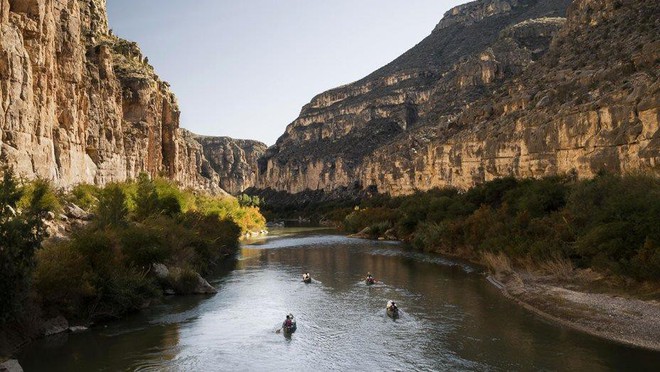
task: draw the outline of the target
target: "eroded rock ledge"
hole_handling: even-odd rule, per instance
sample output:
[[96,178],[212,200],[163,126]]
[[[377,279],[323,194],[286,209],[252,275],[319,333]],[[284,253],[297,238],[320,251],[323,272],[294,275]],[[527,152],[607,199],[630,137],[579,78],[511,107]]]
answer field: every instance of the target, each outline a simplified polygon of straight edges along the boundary
[[0,163],[14,167],[17,174],[28,179],[39,177],[53,180],[57,186],[67,186],[79,183],[103,184],[135,178],[141,172],[169,177],[183,186],[220,193],[227,177],[232,179],[232,187],[239,189],[251,186],[251,177],[238,172],[254,173],[254,166],[222,168],[227,164],[216,162],[211,166],[195,137],[179,128],[179,110],[177,102],[167,83],[159,78],[136,44],[112,35],[108,25],[105,0],[0,0]]

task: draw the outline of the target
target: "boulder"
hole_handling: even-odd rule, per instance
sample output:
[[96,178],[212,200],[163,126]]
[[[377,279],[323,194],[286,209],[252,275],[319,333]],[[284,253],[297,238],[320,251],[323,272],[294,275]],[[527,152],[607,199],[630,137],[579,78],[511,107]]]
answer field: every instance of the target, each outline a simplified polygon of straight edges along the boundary
[[169,269],[163,264],[158,263],[154,263],[153,265],[152,263],[152,271],[158,280],[165,280],[169,277],[170,273]]
[[0,372],[23,372],[22,368],[17,360],[12,359],[4,362],[0,364]]
[[392,229],[389,229],[385,232],[383,237],[387,240],[398,240],[396,235],[396,231],[394,228],[390,228]]
[[83,209],[72,203],[70,203],[65,206],[65,214],[67,217],[79,220],[87,221],[92,220],[93,216],[92,214],[85,211]]
[[43,332],[44,336],[50,336],[65,332],[69,330],[69,323],[63,316],[59,316],[48,320],[43,324]]
[[177,294],[214,294],[218,291],[212,286],[198,273],[193,271],[180,269],[180,268],[175,267],[170,270],[169,278],[172,286]]
[[73,327],[69,327],[69,332],[74,333],[79,333],[84,332],[89,330],[89,328],[84,326],[71,326]]
[[366,227],[358,233],[349,235],[349,237],[354,238],[367,239],[371,238],[371,234],[370,236],[371,231],[370,227]]
[[194,294],[213,294],[217,293],[217,289],[216,289],[206,280],[198,274],[197,273],[198,279],[198,283],[196,288],[195,289]]

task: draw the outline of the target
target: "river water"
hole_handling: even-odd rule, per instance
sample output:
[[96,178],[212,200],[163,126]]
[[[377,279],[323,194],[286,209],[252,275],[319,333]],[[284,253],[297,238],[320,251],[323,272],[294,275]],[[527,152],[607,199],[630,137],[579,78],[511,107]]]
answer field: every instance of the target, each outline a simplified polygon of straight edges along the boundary
[[[407,251],[400,244],[352,239],[319,230],[309,231],[284,229],[268,238],[244,244],[237,261],[222,269],[211,282],[219,291],[215,296],[169,297],[160,304],[123,320],[94,328],[88,332],[52,338],[32,344],[18,356],[25,371],[284,371],[359,371],[435,371],[564,370],[568,371],[655,370],[660,364],[660,354],[618,345],[548,323],[506,299],[486,281],[479,268],[437,256]],[[288,312],[297,318],[298,329],[290,338],[276,331]],[[384,307],[388,299],[397,300],[402,316],[395,320],[387,318]],[[380,281],[369,287],[360,279],[369,271]],[[312,284],[301,283],[301,272],[311,272]]]

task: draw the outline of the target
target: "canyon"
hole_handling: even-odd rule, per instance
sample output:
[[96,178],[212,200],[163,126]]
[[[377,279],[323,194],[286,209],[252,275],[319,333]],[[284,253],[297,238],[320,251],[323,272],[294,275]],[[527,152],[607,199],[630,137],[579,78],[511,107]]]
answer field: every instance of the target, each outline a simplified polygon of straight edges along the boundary
[[601,172],[659,174],[660,136],[658,129],[660,30],[656,17],[659,5],[653,0],[479,0],[450,9],[427,38],[390,63],[359,81],[316,95],[271,148],[256,141],[196,135],[180,127],[178,102],[168,83],[158,76],[136,44],[113,35],[108,25],[105,0],[0,0],[0,164],[8,165],[25,179],[44,178],[63,188],[80,183],[104,184],[132,179],[141,172],[169,178],[184,187],[216,193],[240,194],[247,188],[295,193],[307,191],[341,194],[341,190],[368,190],[399,195],[440,187],[466,188],[501,176],[538,177],[567,174],[587,179]]

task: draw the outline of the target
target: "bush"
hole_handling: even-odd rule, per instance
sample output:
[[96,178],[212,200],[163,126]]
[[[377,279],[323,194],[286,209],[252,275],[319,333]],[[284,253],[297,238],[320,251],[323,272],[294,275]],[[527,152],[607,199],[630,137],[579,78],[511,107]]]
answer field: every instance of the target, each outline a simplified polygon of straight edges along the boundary
[[369,208],[367,209],[357,210],[347,216],[344,221],[344,227],[347,232],[358,232],[367,227],[379,224],[389,224],[389,226],[393,226],[394,222],[398,219],[399,213],[395,210],[387,208]]
[[154,184],[146,173],[142,173],[138,176],[136,193],[134,197],[135,209],[135,215],[138,221],[144,220],[146,218],[159,212],[159,200],[155,185]]
[[201,196],[196,199],[196,211],[206,215],[215,215],[221,220],[232,220],[238,225],[243,233],[264,229],[266,221],[257,207],[242,207],[237,199],[226,197],[221,197]]
[[18,204],[18,208],[26,210],[28,214],[36,217],[45,218],[45,214],[50,211],[57,212],[63,210],[59,199],[55,191],[49,181],[41,179],[38,179],[27,184],[23,188],[22,197]]
[[642,257],[654,258],[648,247],[657,247],[660,241],[660,180],[643,176],[631,176],[625,177],[609,175],[602,175],[592,180],[583,182],[576,186],[570,195],[568,209],[578,236],[574,251],[581,259],[584,264],[615,273],[645,279],[660,279],[660,272],[654,262],[640,259]]
[[[48,182],[41,180],[36,181],[30,184],[25,188],[19,187],[11,170],[4,168],[2,181],[0,183],[0,324],[15,317],[24,305],[30,289],[30,279],[34,266],[34,256],[46,234],[45,227],[42,220],[51,208],[56,208],[59,204]],[[22,212],[17,208],[20,202],[22,206]]]
[[391,222],[387,221],[383,221],[385,222],[380,222],[373,224],[368,227],[369,229],[369,233],[371,237],[376,238],[384,236],[385,234],[392,226]]
[[190,294],[194,292],[198,285],[199,281],[198,273],[189,268],[181,269],[174,268],[176,269],[171,270],[170,275],[168,278],[168,281],[171,286],[177,293],[184,294]]
[[132,226],[122,231],[121,242],[121,248],[125,262],[130,266],[140,268],[147,268],[153,263],[159,263],[163,262],[170,257],[170,247],[162,241],[162,236],[156,231],[148,226]]
[[34,286],[44,302],[47,308],[55,307],[66,315],[79,314],[82,310],[86,298],[91,298],[97,295],[97,290],[93,283],[94,275],[86,259],[80,252],[75,250],[67,242],[48,246],[38,252],[36,259],[37,264],[34,275]]
[[86,210],[91,210],[97,208],[99,198],[101,193],[101,189],[97,186],[85,184],[80,184],[75,186],[72,190],[68,199],[73,203],[77,205]]
[[176,196],[172,195],[166,195],[159,198],[159,207],[160,213],[171,217],[176,215],[182,212],[182,208],[181,204],[179,200]]
[[237,197],[237,199],[239,203],[242,207],[259,207],[261,204],[261,199],[257,196],[250,196],[246,194],[242,194]]
[[189,258],[187,262],[195,269],[201,273],[207,273],[212,265],[221,258],[235,254],[238,249],[238,241],[241,231],[240,227],[234,222],[230,220],[221,220],[217,215],[206,215],[196,212],[190,212],[183,214],[180,218],[179,223],[182,228],[195,234],[188,237],[185,248],[193,248],[194,256]]
[[414,235],[413,244],[416,249],[427,251],[441,250],[445,245],[443,242],[446,232],[445,226],[441,224],[429,222],[424,222],[419,225]]
[[102,226],[115,226],[113,227],[123,226],[127,223],[128,211],[127,198],[126,194],[120,185],[116,184],[110,184],[101,192],[97,214],[97,222]]
[[146,269],[125,265],[117,232],[110,230],[88,229],[80,231],[73,236],[70,242],[46,248],[40,253],[35,276],[36,287],[46,306],[55,308],[61,312],[86,319],[99,319],[118,316],[141,308],[146,301],[158,296],[160,292],[154,280],[148,277]]

